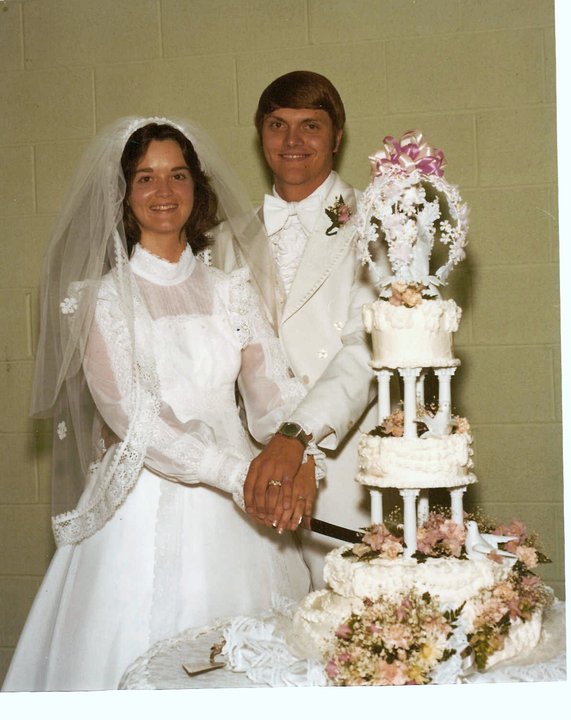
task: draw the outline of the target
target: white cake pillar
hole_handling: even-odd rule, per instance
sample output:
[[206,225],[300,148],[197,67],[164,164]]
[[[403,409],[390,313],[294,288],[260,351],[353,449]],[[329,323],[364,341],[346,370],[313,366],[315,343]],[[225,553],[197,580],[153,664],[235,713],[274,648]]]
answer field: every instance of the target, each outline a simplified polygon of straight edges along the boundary
[[441,411],[446,411],[450,419],[451,417],[451,379],[455,372],[456,368],[454,367],[450,367],[448,368],[439,368],[434,371],[439,381],[438,408]]
[[429,513],[429,497],[427,491],[421,491],[420,494],[417,505],[417,523],[419,527],[425,523],[428,519]]
[[377,378],[378,388],[378,401],[377,405],[378,417],[378,425],[381,425],[385,418],[391,414],[390,387],[390,379],[393,373],[390,370],[385,369],[374,372]]
[[417,438],[417,430],[415,421],[417,413],[416,396],[416,379],[420,373],[421,368],[405,368],[399,369],[399,373],[404,380],[404,438]]
[[425,376],[426,378],[425,371],[421,372],[417,382],[416,389],[416,394],[417,406],[420,406],[424,407],[425,403]]
[[370,489],[371,509],[371,523],[374,525],[379,525],[383,523],[383,515],[382,492],[378,489]]
[[404,506],[404,540],[405,546],[403,554],[405,558],[410,558],[416,551],[417,546],[416,519],[416,498],[419,492],[419,489],[403,489],[399,491],[403,498]]
[[466,486],[450,489],[451,503],[451,519],[460,526],[464,526],[463,498],[463,495],[466,490]]

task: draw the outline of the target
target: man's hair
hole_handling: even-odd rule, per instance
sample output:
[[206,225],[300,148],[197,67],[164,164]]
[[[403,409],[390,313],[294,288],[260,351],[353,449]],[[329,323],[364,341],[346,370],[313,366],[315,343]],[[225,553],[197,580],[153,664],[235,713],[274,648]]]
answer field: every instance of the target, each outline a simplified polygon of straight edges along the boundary
[[280,108],[291,108],[298,109],[307,108],[324,110],[331,118],[335,134],[344,127],[345,119],[345,110],[340,95],[332,83],[325,77],[317,73],[309,71],[294,71],[279,77],[266,87],[260,97],[254,120],[257,131],[261,138],[264,119],[267,115]]

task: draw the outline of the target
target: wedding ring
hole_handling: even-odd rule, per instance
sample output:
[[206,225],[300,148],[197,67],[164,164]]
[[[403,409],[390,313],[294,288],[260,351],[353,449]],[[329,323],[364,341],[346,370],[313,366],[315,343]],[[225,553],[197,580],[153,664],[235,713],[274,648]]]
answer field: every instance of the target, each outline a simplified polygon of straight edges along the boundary
[[268,482],[268,485],[272,486],[281,487],[282,483],[280,480],[277,480],[273,479]]

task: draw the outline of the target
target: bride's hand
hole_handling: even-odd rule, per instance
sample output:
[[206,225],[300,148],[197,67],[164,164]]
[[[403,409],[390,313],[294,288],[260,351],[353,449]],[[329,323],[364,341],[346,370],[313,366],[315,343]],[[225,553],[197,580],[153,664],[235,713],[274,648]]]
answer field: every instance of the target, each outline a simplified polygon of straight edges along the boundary
[[257,520],[267,525],[272,525],[276,515],[275,508],[279,498],[283,510],[292,510],[293,486],[293,481],[301,466],[304,450],[303,445],[297,440],[275,435],[264,449],[251,463],[244,485],[244,499],[246,511]]

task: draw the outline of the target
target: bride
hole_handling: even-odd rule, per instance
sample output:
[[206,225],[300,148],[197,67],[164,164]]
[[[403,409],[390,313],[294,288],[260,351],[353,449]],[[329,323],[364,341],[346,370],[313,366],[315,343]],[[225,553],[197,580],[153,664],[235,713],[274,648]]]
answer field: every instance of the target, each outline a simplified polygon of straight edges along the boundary
[[[305,392],[289,372],[277,341],[257,297],[272,301],[271,279],[254,289],[244,268],[226,276],[195,257],[209,245],[208,231],[221,219],[230,225],[237,242],[256,230],[256,216],[248,215],[234,178],[206,137],[188,124],[167,120],[123,118],[96,137],[82,161],[57,224],[45,261],[42,280],[42,321],[32,405],[34,415],[54,418],[54,533],[58,547],[27,620],[4,685],[3,690],[114,690],[127,666],[157,641],[228,615],[253,614],[271,606],[274,596],[301,598],[309,590],[309,576],[293,538],[254,524],[242,510],[242,487],[252,454],[235,399],[235,382],[239,386],[250,431],[259,442],[266,442]],[[306,454],[302,497],[307,512],[315,495],[315,459],[319,459],[314,445]],[[299,521],[292,509],[282,524],[293,530]]]

